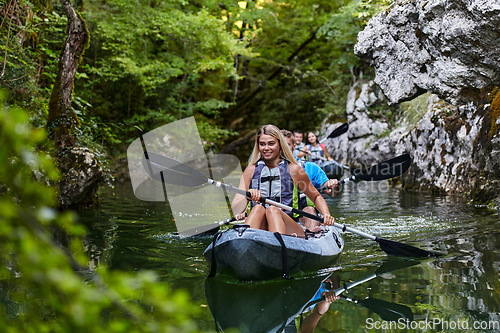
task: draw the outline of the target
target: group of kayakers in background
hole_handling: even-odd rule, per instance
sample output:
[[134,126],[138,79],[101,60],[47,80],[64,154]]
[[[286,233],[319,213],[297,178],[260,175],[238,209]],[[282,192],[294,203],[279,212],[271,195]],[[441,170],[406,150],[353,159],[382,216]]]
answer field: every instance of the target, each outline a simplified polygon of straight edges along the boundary
[[314,132],[307,132],[307,144],[303,142],[303,133],[299,130],[295,130],[293,133],[293,139],[295,146],[293,152],[294,156],[300,160],[313,162],[317,164],[321,164],[325,159],[329,161],[334,161],[329,155],[325,147],[321,142],[320,144],[317,137]]
[[[325,200],[320,194],[318,190],[323,188],[327,195],[335,197],[340,191],[337,179],[329,179],[321,168],[314,161],[320,156],[332,160],[322,145],[318,143],[317,136],[311,132],[307,133],[309,144],[302,144],[302,133],[297,131],[293,134],[287,130],[281,130],[273,125],[264,125],[258,132],[253,151],[249,160],[249,165],[245,170],[242,176],[239,187],[251,193],[251,203],[245,196],[237,195],[234,199],[232,205],[233,212],[239,221],[248,213],[245,223],[251,227],[293,236],[304,237],[306,230],[313,233],[321,231],[319,222],[307,218],[296,216],[290,211],[284,211],[277,207],[260,202],[261,197],[313,214],[321,213],[325,225],[333,225],[334,219],[330,214]],[[307,161],[302,158],[307,155],[313,161]]]

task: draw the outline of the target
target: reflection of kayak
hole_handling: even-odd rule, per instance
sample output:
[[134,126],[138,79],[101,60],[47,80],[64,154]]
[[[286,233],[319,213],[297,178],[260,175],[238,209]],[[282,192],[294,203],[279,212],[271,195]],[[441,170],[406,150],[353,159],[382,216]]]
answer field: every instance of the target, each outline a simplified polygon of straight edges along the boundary
[[344,170],[342,166],[335,161],[324,161],[320,166],[325,173],[328,177],[330,179],[339,179],[343,176]]
[[315,295],[321,286],[322,281],[328,276],[316,276],[308,278],[287,279],[253,283],[242,283],[227,281],[220,277],[208,278],[205,283],[205,291],[208,305],[217,325],[224,331],[235,327],[241,333],[248,333],[281,332],[287,324],[292,325],[295,317],[301,312],[303,308]]
[[[286,258],[284,260],[281,243],[272,232],[250,228],[246,225],[235,225],[234,228],[222,233],[219,239],[215,239],[215,255],[217,272],[233,275],[242,281],[270,279],[283,276],[284,268],[283,262],[288,263],[289,273],[293,274],[303,271],[312,271],[327,267],[335,262],[342,250],[344,243],[337,228],[331,227],[325,228],[325,232],[315,237],[311,236],[307,239],[283,235],[282,237],[286,250]],[[207,248],[204,253],[205,258],[211,263],[213,242]]]

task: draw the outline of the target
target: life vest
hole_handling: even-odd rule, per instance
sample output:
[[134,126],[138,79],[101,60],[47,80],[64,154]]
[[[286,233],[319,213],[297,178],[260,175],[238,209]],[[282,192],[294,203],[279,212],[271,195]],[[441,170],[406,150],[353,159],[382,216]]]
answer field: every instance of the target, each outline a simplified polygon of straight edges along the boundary
[[312,145],[310,144],[306,146],[311,153],[312,154],[308,156],[309,160],[310,161],[315,163],[319,165],[320,164],[324,161],[323,160],[317,157],[319,156],[324,157],[324,148],[323,144],[319,144],[315,147]]
[[[255,170],[250,183],[249,189],[256,189],[261,191],[261,197],[272,200],[297,209],[298,207],[298,199],[299,195],[289,171],[289,161],[282,159],[278,166],[270,170],[262,159],[255,164]],[[257,203],[251,200],[250,209],[252,209]],[[288,211],[284,212],[293,217],[292,212]],[[268,205],[263,204],[267,209]]]
[[307,159],[304,157],[308,155],[303,156],[299,158],[298,159],[298,155],[302,152],[301,151],[305,146],[305,145],[302,141],[300,145],[296,145],[294,150],[293,153],[294,156],[297,160],[304,161]]

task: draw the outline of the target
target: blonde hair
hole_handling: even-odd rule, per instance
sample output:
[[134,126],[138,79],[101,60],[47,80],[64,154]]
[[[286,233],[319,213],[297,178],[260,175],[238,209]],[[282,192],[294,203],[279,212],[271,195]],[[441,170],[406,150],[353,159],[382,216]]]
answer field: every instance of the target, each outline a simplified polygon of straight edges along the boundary
[[261,155],[259,151],[259,142],[260,136],[264,134],[269,135],[273,137],[278,140],[280,147],[280,159],[286,159],[289,163],[298,164],[293,156],[293,154],[287,144],[285,138],[281,132],[276,126],[272,125],[263,125],[259,130],[255,142],[254,148],[249,160],[249,165],[254,165],[257,161],[261,159]]

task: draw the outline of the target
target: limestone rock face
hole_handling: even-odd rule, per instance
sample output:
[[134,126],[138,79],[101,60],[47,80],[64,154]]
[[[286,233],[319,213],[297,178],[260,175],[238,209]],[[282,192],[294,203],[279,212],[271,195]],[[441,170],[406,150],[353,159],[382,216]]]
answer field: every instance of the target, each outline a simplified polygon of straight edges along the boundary
[[436,100],[433,107],[422,119],[416,127],[400,139],[396,147],[396,152],[406,151],[410,152],[413,158],[413,163],[408,171],[402,178],[402,183],[405,188],[416,189],[435,190],[439,192],[456,192],[464,194],[475,204],[491,204],[500,208],[500,89],[496,88],[488,92],[484,92],[478,103],[469,103],[449,111],[449,105],[443,107],[443,103]]
[[399,0],[386,11],[371,19],[368,25],[359,35],[354,50],[356,55],[375,67],[376,76],[375,80],[391,104],[410,100],[427,91],[434,93],[441,99],[456,105],[478,100],[481,89],[500,84],[500,0],[412,0]]
[[[348,165],[352,167],[367,167],[380,162],[394,157],[394,147],[396,138],[387,136],[392,128],[386,120],[387,114],[390,110],[381,91],[373,81],[365,82],[359,81],[351,87],[348,94],[346,110],[349,129],[347,133],[337,138],[329,139],[324,143],[331,157],[340,163]],[[335,124],[324,124],[322,133],[328,134],[342,123]]]
[[[411,125],[402,117],[399,125],[380,136],[373,132],[378,128],[390,128],[389,123],[372,119],[369,101],[370,93],[362,93],[376,90],[376,86],[369,82],[351,89],[348,107],[349,132],[344,136],[326,141],[326,146],[331,156],[339,162],[354,167],[373,165],[404,153],[409,153],[412,158],[412,164],[407,172],[400,179],[403,187],[409,189],[462,194],[476,204],[489,204],[500,209],[500,88],[487,89],[483,91],[479,100],[458,106],[453,106],[441,100],[435,95],[430,95],[422,117],[416,125]],[[323,131],[327,134],[340,124],[324,125]]]
[[97,191],[99,183],[103,180],[103,170],[96,159],[95,155],[87,148],[78,147],[74,147],[67,150],[58,157],[58,164],[63,178],[58,185],[60,190],[58,198],[60,206],[65,207],[87,208],[92,205],[97,198]]

